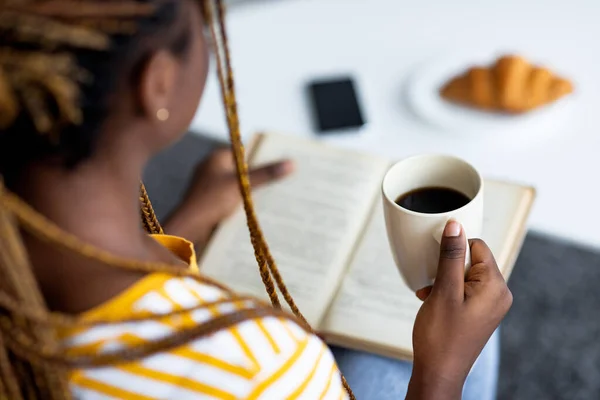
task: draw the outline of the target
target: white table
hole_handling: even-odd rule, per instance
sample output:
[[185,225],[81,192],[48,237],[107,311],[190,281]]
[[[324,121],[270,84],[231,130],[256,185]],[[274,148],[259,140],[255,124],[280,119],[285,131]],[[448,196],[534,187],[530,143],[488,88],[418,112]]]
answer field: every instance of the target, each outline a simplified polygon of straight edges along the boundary
[[[313,78],[348,73],[356,78],[369,124],[360,134],[333,136],[325,139],[340,146],[359,149],[395,158],[421,152],[447,152],[464,158],[480,169],[485,176],[519,181],[534,185],[538,191],[538,199],[530,221],[530,228],[600,248],[600,21],[600,3],[596,0],[455,0],[279,0],[236,5],[231,7],[228,18],[233,60],[237,79],[242,127],[246,138],[258,131],[277,131],[303,136],[315,136],[307,105],[305,83]],[[522,146],[515,140],[497,141],[492,145],[483,137],[469,140],[430,126],[413,115],[403,104],[402,87],[420,63],[443,54],[466,49],[481,49],[519,52],[534,60],[542,60],[575,81],[577,106],[568,126],[531,146]],[[214,69],[192,129],[222,139],[226,139],[224,119]]]

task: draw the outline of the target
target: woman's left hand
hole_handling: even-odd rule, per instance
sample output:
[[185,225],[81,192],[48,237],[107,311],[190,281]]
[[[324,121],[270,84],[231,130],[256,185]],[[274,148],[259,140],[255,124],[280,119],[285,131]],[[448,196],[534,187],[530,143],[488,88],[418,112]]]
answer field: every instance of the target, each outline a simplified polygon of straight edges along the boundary
[[[238,207],[241,201],[232,151],[225,149],[221,149],[212,153],[207,160],[200,164],[197,168],[189,188],[181,204],[173,213],[165,224],[165,233],[186,238],[201,247],[205,245],[215,227]],[[250,170],[251,185],[255,188],[279,180],[293,172],[293,162],[286,160],[255,168]]]

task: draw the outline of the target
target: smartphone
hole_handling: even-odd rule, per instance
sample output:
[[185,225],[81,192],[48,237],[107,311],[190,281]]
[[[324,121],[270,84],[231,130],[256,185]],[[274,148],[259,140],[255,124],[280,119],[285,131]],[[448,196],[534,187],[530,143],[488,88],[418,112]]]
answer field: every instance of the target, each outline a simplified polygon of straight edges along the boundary
[[340,77],[340,78],[324,80],[314,81],[308,84],[310,100],[313,107],[314,121],[318,132],[323,134],[341,132],[360,129],[365,123],[365,119],[358,98],[354,80],[350,77]]

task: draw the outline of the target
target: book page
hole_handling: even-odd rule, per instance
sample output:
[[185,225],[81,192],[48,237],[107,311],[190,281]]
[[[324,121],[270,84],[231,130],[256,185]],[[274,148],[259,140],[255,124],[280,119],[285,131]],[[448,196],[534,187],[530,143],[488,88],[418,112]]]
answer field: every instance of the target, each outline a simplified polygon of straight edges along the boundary
[[[342,345],[400,358],[412,358],[412,329],[416,315],[422,303],[404,283],[394,263],[387,239],[383,214],[380,198],[375,207],[374,213],[341,287],[322,325],[322,329],[329,343]],[[503,182],[486,181],[484,185],[484,225],[482,238],[488,243],[505,277],[509,275],[524,236],[526,221],[534,194],[531,188]]]
[[[379,189],[381,177],[387,168],[387,162],[371,156],[327,147],[321,144],[291,137],[268,134],[260,139],[251,160],[251,164],[257,165],[286,158],[294,159],[296,166],[295,173],[288,178],[258,190],[254,193],[256,211],[267,241],[284,280],[295,301],[309,322],[314,326],[318,326],[341,281],[341,275],[349,262],[350,254],[364,227]],[[253,295],[267,300],[268,296],[261,280],[249,238],[245,215],[241,209],[219,228],[207,249],[200,266],[202,272],[239,292]]]

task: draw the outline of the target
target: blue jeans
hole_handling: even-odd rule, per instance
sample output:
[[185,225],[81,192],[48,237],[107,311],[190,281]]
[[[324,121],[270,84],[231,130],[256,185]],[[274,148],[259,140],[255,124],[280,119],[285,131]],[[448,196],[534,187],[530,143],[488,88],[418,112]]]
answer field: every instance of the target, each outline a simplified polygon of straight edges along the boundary
[[[389,359],[371,354],[337,347],[331,347],[337,362],[358,400],[397,400],[405,398],[412,368],[412,363]],[[495,400],[496,392],[499,368],[499,354],[500,346],[498,330],[492,336],[476,362],[465,384],[463,394],[463,400]]]

